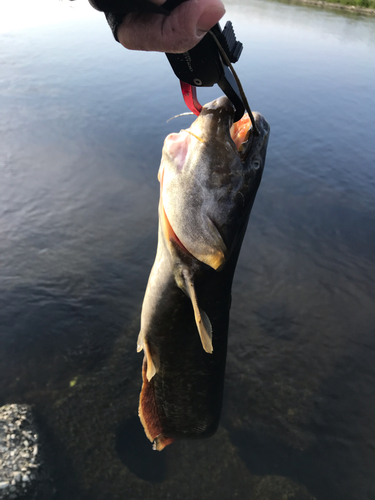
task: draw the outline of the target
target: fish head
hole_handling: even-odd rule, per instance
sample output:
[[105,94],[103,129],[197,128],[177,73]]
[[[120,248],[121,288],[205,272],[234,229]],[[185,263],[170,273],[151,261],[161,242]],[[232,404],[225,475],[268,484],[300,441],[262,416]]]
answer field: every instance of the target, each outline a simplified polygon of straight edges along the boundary
[[221,269],[229,257],[248,218],[261,178],[265,160],[269,131],[269,127],[265,119],[258,113],[254,113],[255,122],[259,131],[257,135],[247,114],[238,122],[233,123],[235,110],[228,97],[222,97],[205,105],[198,117],[188,129],[169,135],[165,140],[159,174],[161,189],[160,203],[165,221],[164,227],[168,227],[165,237],[170,241],[174,239],[183,250],[215,270]]

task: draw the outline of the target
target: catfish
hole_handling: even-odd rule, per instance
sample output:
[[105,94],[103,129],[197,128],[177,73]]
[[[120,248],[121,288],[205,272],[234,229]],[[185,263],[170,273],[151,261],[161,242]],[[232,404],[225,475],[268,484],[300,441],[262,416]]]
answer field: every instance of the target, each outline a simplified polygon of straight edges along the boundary
[[158,241],[156,257],[149,277],[142,308],[137,350],[144,351],[142,374],[143,383],[139,403],[139,415],[147,436],[156,450],[161,450],[176,439],[209,437],[215,433],[220,420],[225,372],[232,281],[251,210],[263,173],[270,128],[263,116],[258,113],[253,114],[257,130],[253,127],[247,114],[239,121],[233,124],[235,110],[228,98],[224,96],[205,105],[198,117],[188,129],[166,136],[158,176],[160,187]]

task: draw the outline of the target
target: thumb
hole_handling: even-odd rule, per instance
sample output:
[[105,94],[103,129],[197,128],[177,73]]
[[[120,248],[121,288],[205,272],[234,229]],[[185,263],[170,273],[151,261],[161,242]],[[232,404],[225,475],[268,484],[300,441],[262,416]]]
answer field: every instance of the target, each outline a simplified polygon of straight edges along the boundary
[[173,10],[169,17],[158,14],[138,14],[132,13],[127,15],[118,29],[117,36],[121,44],[131,50],[143,50],[176,53],[184,52],[194,47],[203,37],[221,18],[225,14],[225,9],[221,0],[190,0],[183,3]]

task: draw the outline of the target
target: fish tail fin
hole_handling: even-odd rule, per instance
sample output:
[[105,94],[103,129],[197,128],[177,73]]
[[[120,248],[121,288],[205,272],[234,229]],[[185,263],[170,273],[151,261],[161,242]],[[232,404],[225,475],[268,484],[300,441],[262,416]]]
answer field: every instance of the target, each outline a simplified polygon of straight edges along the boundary
[[164,434],[159,434],[155,439],[153,443],[153,450],[160,451],[161,451],[168,445],[174,442],[174,438],[170,438],[163,435]]
[[164,435],[157,405],[155,398],[154,383],[147,380],[147,359],[145,355],[143,362],[142,375],[143,383],[139,401],[139,405],[138,414],[145,431],[147,437],[153,444],[153,449],[159,451],[174,441],[174,439]]
[[199,308],[196,294],[193,282],[190,276],[185,275],[188,273],[183,273],[185,280],[186,288],[189,296],[191,300],[194,312],[195,320],[200,337],[203,348],[206,352],[211,354],[213,352],[212,337],[212,326],[208,317],[204,310]]

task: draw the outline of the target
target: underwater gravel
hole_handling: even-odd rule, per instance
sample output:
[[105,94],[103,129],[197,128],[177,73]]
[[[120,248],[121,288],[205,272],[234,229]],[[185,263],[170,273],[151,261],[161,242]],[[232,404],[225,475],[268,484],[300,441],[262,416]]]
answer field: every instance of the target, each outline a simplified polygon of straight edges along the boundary
[[[48,482],[46,471],[41,459],[40,444],[40,438],[35,423],[30,405],[11,404],[0,407],[0,500],[13,500],[44,498],[45,494],[45,486]],[[50,486],[48,486],[49,494],[52,494]]]

